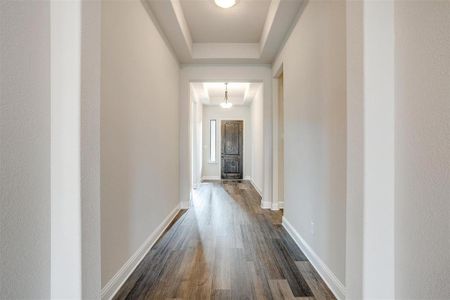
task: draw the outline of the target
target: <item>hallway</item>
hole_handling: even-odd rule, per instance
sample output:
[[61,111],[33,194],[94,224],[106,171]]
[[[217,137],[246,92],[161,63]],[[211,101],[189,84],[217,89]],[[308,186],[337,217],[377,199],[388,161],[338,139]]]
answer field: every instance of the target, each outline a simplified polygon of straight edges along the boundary
[[32,1],[0,0],[0,300],[226,299],[450,300],[450,57],[450,0],[388,1],[230,0],[46,0]]
[[192,299],[335,299],[329,290],[298,247],[281,225],[282,211],[263,210],[260,206],[260,199],[256,191],[248,181],[219,183],[215,181],[201,184],[194,194],[192,208],[181,211],[170,228],[163,235],[125,283],[114,299],[168,299],[173,298]]

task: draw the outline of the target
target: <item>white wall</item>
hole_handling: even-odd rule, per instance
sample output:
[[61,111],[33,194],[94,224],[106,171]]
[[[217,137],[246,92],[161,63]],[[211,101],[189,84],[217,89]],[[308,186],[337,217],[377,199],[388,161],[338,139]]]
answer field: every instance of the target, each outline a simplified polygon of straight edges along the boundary
[[50,123],[50,2],[41,1],[36,2],[0,1],[0,150],[0,289],[1,299],[48,299],[50,295]]
[[279,71],[279,66],[283,63],[284,87],[285,173],[285,190],[284,217],[291,226],[334,276],[330,276],[342,294],[345,280],[346,230],[346,71],[346,36],[345,1],[310,1],[274,65],[274,72]]
[[348,158],[347,179],[347,233],[346,290],[348,299],[394,299],[394,195],[394,106],[395,102],[394,77],[394,6],[392,1],[364,1],[362,2],[347,2],[348,72],[347,82],[348,86],[347,116]]
[[102,287],[107,283],[179,203],[178,176],[179,139],[178,132],[179,125],[178,118],[178,94],[179,67],[148,15],[142,3],[137,1],[102,1],[102,82],[101,115],[101,233]]
[[51,120],[52,124],[51,139],[52,166],[51,170],[52,226],[52,241],[51,248],[52,256],[51,265],[52,299],[67,298],[81,298],[81,212],[80,189],[80,88],[81,72],[80,64],[81,56],[81,3],[77,1],[58,1],[52,2],[51,9],[52,28],[51,33],[51,50],[52,54],[51,65]]
[[54,1],[51,6],[51,178],[51,299],[76,299],[83,298],[92,299],[100,297],[100,125],[100,2],[64,1]]
[[190,143],[191,139],[190,120],[189,110],[191,105],[190,101],[190,82],[208,81],[233,82],[263,82],[263,106],[264,158],[264,175],[263,198],[270,202],[272,197],[272,107],[271,67],[267,65],[185,65],[181,67],[180,82],[180,113],[179,117],[180,123],[180,147],[179,151],[180,165],[180,203],[188,203],[192,187],[192,180],[191,161],[192,157]]
[[192,143],[192,158],[193,168],[192,173],[193,179],[192,177],[193,182],[192,183],[194,188],[198,187],[201,182],[202,171],[203,165],[203,151],[202,147],[203,135],[203,125],[202,127],[203,119],[203,104],[199,101],[194,94],[193,90],[191,88],[192,118],[193,122],[192,127],[192,134],[193,138]]
[[450,241],[449,212],[449,150],[450,80],[450,41],[449,36],[450,14],[450,3],[437,1],[419,2],[383,2],[366,1],[348,4],[348,88],[349,92],[348,107],[349,166],[347,269],[347,299],[445,299],[449,298],[450,258],[448,250]]
[[450,299],[450,294],[450,170],[450,12],[450,1],[426,1],[404,2],[395,2],[396,102],[396,169],[395,236],[396,258],[395,265],[396,299]]
[[[363,27],[364,41],[364,56],[363,67],[364,71],[363,88],[363,124],[349,124],[349,126],[362,126],[364,131],[363,140],[364,155],[363,160],[363,197],[357,200],[363,201],[363,254],[362,277],[363,297],[367,299],[391,299],[395,297],[394,270],[394,195],[394,133],[395,129],[394,116],[395,101],[394,78],[394,6],[393,1],[367,1],[364,5],[364,23]],[[353,188],[352,182],[348,184],[348,189]]]
[[81,280],[82,286],[82,299],[88,299],[99,298],[101,286],[101,268],[100,197],[100,122],[101,80],[101,2],[97,1],[81,1],[81,64],[80,107],[80,181],[81,187],[80,191],[81,205],[81,233],[82,239],[81,252],[82,260],[81,264],[82,272]]
[[364,89],[363,52],[364,48],[363,35],[363,1],[354,1],[347,4],[347,157],[349,158],[347,162],[347,183],[346,240],[346,299],[363,299],[363,289],[362,285],[363,277],[363,239],[364,215],[363,213],[364,205],[363,201],[364,197],[364,129],[363,125],[364,115]]
[[[252,181],[256,189],[262,194],[263,187],[264,183],[264,155],[263,151],[264,147],[263,134],[264,123],[263,116],[263,87],[261,86],[258,90],[251,104],[251,127],[252,145],[251,152],[252,150],[251,161],[251,173]],[[268,207],[272,204],[268,201],[262,205],[265,207]]]
[[1,295],[6,299],[98,298],[100,294],[99,153],[100,53],[100,7],[98,2],[84,3],[80,1],[63,2],[33,2],[1,1],[1,44],[5,46],[1,52],[1,90],[2,94],[1,139],[8,148],[1,151],[2,167],[2,195],[8,195],[4,202],[8,207],[2,207],[1,243],[1,267]]
[[[219,106],[205,106],[203,108],[203,162],[202,177],[205,179],[221,179],[221,124],[222,120],[243,120],[243,130],[243,179],[252,177],[251,169],[252,140],[251,131],[250,107],[246,106],[234,106],[229,109],[225,109]],[[210,120],[216,119],[216,163],[209,163],[210,147]]]

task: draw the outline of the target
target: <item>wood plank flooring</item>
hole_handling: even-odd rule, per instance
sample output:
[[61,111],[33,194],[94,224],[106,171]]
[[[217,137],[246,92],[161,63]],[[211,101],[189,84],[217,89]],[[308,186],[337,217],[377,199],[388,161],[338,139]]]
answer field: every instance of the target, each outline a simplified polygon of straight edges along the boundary
[[248,181],[226,181],[204,183],[194,192],[193,205],[189,210],[180,212],[171,226],[150,251],[116,295],[115,299],[336,299],[292,239],[280,224],[282,212],[260,209],[260,197]]

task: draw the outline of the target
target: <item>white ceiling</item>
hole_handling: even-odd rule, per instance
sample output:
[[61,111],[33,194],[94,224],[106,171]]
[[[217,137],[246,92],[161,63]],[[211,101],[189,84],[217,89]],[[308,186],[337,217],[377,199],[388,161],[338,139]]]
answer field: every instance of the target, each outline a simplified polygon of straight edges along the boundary
[[[191,87],[197,100],[206,105],[220,105],[220,103],[224,102],[225,82],[191,82]],[[261,85],[261,83],[239,82],[228,82],[228,95],[229,100],[233,105],[242,106],[250,105],[258,89]]]
[[212,0],[179,0],[194,43],[259,43],[269,8],[270,0],[242,0],[235,6],[229,9],[224,9],[216,6]]
[[213,0],[144,0],[144,4],[150,16],[155,22],[159,30],[181,63],[271,63],[286,39],[302,12],[307,0],[239,0],[235,6],[227,9],[220,8],[215,5]]

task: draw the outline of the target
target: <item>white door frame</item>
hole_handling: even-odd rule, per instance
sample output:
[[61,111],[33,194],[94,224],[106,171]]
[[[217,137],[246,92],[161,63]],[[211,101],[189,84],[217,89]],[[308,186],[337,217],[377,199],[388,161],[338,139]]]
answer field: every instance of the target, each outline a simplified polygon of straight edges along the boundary
[[279,119],[279,79],[283,72],[283,63],[281,63],[278,68],[274,74],[273,79],[273,97],[272,116],[273,124],[272,126],[273,130],[272,134],[273,138],[272,153],[273,172],[272,181],[272,201],[271,210],[278,210],[284,207],[284,199],[279,199],[279,191],[280,187],[279,178],[279,126],[280,128]]

